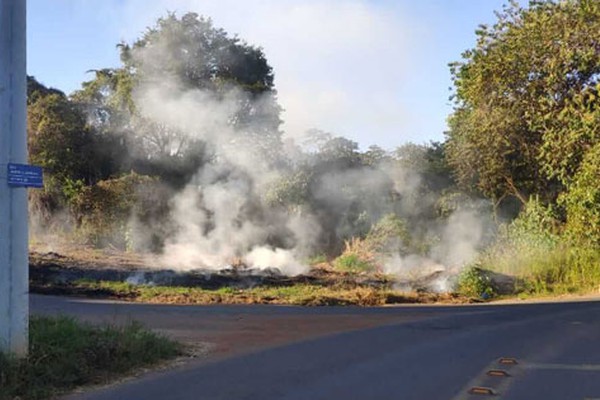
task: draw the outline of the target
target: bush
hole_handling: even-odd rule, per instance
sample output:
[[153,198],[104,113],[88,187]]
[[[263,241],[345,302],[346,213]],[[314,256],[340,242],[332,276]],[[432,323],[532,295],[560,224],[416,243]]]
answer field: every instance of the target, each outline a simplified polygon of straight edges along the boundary
[[411,245],[411,237],[404,221],[394,214],[388,214],[383,217],[375,224],[371,228],[365,239],[368,246],[378,253],[383,253],[402,254],[406,253]]
[[71,209],[77,223],[77,233],[84,242],[100,247],[113,246],[122,249],[131,249],[133,245],[129,228],[129,222],[136,208],[144,211],[145,207],[138,207],[148,200],[149,187],[155,186],[158,182],[153,178],[132,172],[119,178],[100,181],[96,185],[84,187],[71,199]]
[[456,288],[458,293],[468,297],[488,299],[493,297],[497,294],[489,275],[485,274],[484,271],[477,267],[466,267],[460,274],[457,281]]
[[368,272],[373,270],[374,268],[372,264],[362,259],[356,254],[343,254],[336,259],[334,263],[337,269],[344,271],[351,272]]
[[316,265],[326,263],[328,260],[327,255],[323,254],[318,254],[314,255],[308,259],[307,264],[312,265]]
[[345,271],[358,272],[370,272],[379,271],[382,264],[392,255],[415,253],[417,252],[413,243],[409,232],[404,221],[394,214],[388,214],[381,218],[376,224],[372,225],[370,229],[364,238],[355,238],[345,241],[345,247],[341,256],[334,261],[334,266],[338,269]]
[[522,276],[528,274],[534,269],[534,265],[542,260],[557,246],[561,239],[558,219],[553,208],[544,206],[536,199],[531,199],[517,218],[509,224],[501,226],[495,242],[482,253],[478,259],[478,264],[484,269],[511,275]]
[[600,290],[600,252],[595,249],[575,246],[570,243],[562,243],[556,247],[528,265],[530,271],[524,275],[524,285],[520,291],[532,294],[551,294],[582,293]]
[[[479,257],[478,264],[485,269],[517,277],[522,284],[518,291],[534,294],[554,294],[595,291],[599,289],[600,281],[600,250],[572,233],[569,229],[562,231],[556,211],[552,208],[544,206],[536,200],[531,200],[516,220],[502,228],[496,242]],[[567,205],[567,210],[575,205]]]

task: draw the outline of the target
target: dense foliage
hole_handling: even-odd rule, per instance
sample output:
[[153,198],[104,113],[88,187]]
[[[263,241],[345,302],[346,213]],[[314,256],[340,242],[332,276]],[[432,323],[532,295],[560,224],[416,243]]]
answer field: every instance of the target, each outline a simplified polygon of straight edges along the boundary
[[479,258],[483,267],[526,278],[521,289],[535,292],[589,290],[599,283],[598,255],[600,250],[598,173],[600,136],[600,112],[598,94],[600,87],[600,2],[587,0],[531,1],[526,9],[511,1],[499,14],[497,22],[491,26],[481,26],[477,33],[477,46],[463,53],[463,61],[451,64],[455,87],[455,110],[450,117],[446,143],[448,159],[462,188],[482,193],[493,201],[497,211],[511,210],[516,219],[503,227],[494,245]]
[[499,205],[510,196],[525,205],[530,195],[537,195],[546,202],[552,202],[576,174],[585,152],[598,141],[598,86],[600,78],[600,6],[599,2],[584,0],[564,1],[531,1],[529,8],[522,8],[512,1],[498,16],[498,20],[493,26],[481,26],[477,32],[477,47],[463,53],[463,61],[451,64],[454,79],[456,108],[449,120],[448,145],[449,160],[463,186],[480,191]]

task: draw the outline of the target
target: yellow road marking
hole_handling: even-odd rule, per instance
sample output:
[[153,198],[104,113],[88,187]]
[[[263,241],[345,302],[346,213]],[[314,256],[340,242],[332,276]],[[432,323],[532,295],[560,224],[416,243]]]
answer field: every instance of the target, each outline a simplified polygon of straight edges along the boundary
[[469,391],[470,394],[483,395],[489,395],[493,396],[496,394],[494,390],[492,388],[476,386],[477,387],[472,387]]
[[501,369],[492,369],[485,373],[489,376],[500,377],[508,377],[512,376],[506,371]]

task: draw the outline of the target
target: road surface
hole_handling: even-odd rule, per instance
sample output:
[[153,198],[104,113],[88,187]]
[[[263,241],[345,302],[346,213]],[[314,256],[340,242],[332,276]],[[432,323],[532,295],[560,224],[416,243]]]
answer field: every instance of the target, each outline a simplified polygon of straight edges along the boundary
[[[63,313],[95,321],[119,322],[136,318],[151,327],[188,342],[209,342],[214,345],[208,357],[196,359],[170,370],[153,372],[127,382],[73,395],[67,399],[229,399],[284,400],[379,399],[451,400],[466,399],[600,399],[600,301],[539,304],[466,306],[417,306],[374,308],[313,308],[262,306],[161,306],[99,302],[51,297],[32,296],[31,309],[37,313]],[[514,360],[518,364],[500,364],[502,356]],[[488,376],[489,371],[496,371],[497,376]]]

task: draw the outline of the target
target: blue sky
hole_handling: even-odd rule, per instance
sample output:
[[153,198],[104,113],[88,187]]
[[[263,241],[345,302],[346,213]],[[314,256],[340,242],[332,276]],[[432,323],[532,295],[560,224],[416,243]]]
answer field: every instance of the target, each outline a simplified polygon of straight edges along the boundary
[[92,76],[85,71],[120,65],[115,45],[123,40],[131,42],[159,17],[170,11],[181,13],[192,11],[213,18],[215,25],[256,45],[262,46],[274,70],[280,101],[284,108],[284,129],[289,136],[296,137],[309,128],[317,128],[358,141],[363,149],[373,143],[391,149],[408,141],[419,143],[443,139],[447,115],[451,112],[448,63],[459,59],[461,52],[475,44],[474,31],[480,23],[492,23],[495,18],[493,11],[502,8],[503,0],[200,0],[28,0],[28,72],[43,83],[70,93]]

